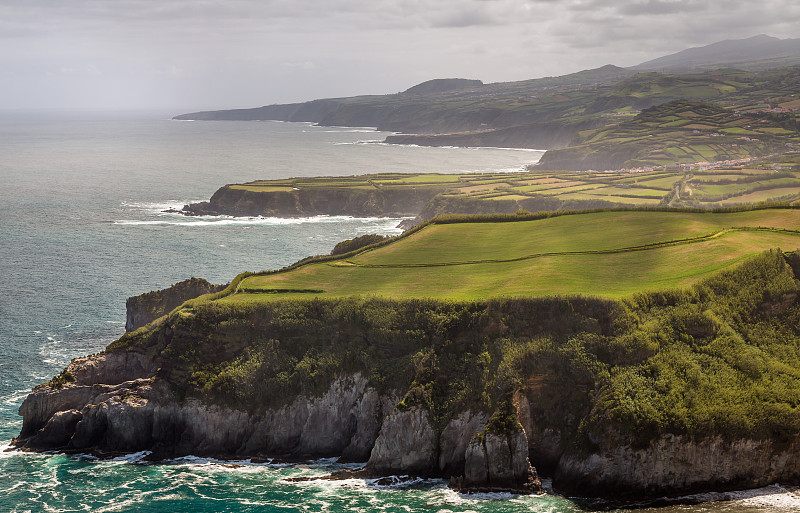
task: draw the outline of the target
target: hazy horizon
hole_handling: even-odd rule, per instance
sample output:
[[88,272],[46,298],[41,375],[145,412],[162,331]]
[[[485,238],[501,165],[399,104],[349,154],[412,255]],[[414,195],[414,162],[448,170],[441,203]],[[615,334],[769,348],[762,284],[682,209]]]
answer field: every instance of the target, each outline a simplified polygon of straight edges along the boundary
[[177,0],[126,0],[110,3],[93,0],[77,0],[67,3],[11,0],[0,7],[0,109],[166,110],[177,113],[188,110],[251,107],[329,97],[395,93],[428,79],[456,77],[479,79],[487,83],[563,75],[608,64],[630,66],[691,47],[766,34],[781,38],[797,38],[800,6],[787,0],[704,2],[693,0],[474,0],[458,1],[409,0],[404,2],[347,0],[188,2]]

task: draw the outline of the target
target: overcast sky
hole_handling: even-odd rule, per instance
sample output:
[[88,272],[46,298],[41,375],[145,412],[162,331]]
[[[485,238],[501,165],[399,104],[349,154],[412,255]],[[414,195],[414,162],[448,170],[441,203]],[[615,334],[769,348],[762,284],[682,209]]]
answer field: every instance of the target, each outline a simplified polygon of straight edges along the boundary
[[608,64],[628,66],[693,46],[699,46],[726,39],[738,39],[763,33],[782,38],[800,38],[800,2],[793,0],[239,0],[1,0],[0,5],[0,108],[166,108],[181,112],[186,110],[249,107],[326,97],[393,93],[430,78],[461,77],[493,82],[559,75]]

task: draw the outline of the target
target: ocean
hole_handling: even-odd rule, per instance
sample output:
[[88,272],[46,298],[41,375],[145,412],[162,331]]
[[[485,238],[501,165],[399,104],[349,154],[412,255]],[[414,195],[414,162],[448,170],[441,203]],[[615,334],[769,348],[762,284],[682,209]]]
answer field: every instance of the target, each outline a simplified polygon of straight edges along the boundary
[[[0,112],[0,411],[0,512],[146,511],[151,512],[283,511],[578,512],[610,509],[609,505],[569,499],[553,493],[528,498],[505,494],[459,495],[439,480],[401,480],[390,486],[364,480],[287,482],[286,477],[318,475],[343,466],[330,459],[290,465],[216,461],[189,457],[157,464],[143,463],[143,453],[104,462],[89,457],[4,451],[22,426],[17,410],[31,388],[58,373],[72,358],[100,351],[124,332],[126,298],[195,276],[225,284],[240,272],[280,268],[309,255],[328,253],[336,242],[366,233],[395,234],[400,219],[320,216],[306,219],[186,217],[161,211],[206,199],[222,184],[294,176],[334,176],[381,172],[489,172],[519,170],[540,158],[541,152],[503,149],[428,148],[380,144],[387,134],[368,129],[318,127],[311,124],[268,122],[179,122],[168,119],[177,112]],[[800,496],[787,487],[773,486],[757,490],[699,496],[686,499],[698,505],[671,503],[644,511],[671,512],[800,511]]]

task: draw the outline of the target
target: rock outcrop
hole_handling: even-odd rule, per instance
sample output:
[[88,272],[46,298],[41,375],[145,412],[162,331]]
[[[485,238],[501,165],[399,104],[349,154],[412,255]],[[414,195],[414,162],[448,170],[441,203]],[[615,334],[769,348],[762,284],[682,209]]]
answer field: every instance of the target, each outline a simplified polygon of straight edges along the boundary
[[[22,449],[91,452],[104,456],[121,452],[152,451],[154,459],[189,455],[289,459],[340,456],[343,460],[368,462],[360,475],[411,474],[452,478],[453,487],[466,491],[494,490],[537,491],[537,470],[552,476],[554,489],[565,494],[636,500],[698,492],[800,482],[800,442],[791,387],[770,388],[768,368],[749,366],[751,355],[759,354],[775,368],[788,369],[790,360],[768,359],[767,349],[790,353],[797,336],[799,257],[772,250],[734,270],[696,285],[697,295],[642,295],[639,306],[591,298],[519,299],[469,303],[354,298],[304,301],[269,301],[243,307],[214,301],[194,302],[164,320],[123,336],[98,355],[77,359],[50,382],[36,387],[19,409],[24,421],[14,445]],[[653,395],[674,405],[689,382],[676,378],[660,389],[643,385],[623,402],[614,399],[632,380],[608,381],[616,373],[674,369],[664,357],[657,367],[644,367],[655,350],[644,336],[675,330],[669,347],[684,344],[687,359],[694,347],[710,348],[715,329],[735,316],[748,330],[729,324],[721,340],[727,344],[739,338],[730,375],[754,380],[777,401],[763,404],[758,396],[732,410],[726,404],[707,417],[726,424],[704,429],[682,429],[678,423],[631,417]],[[704,406],[681,420],[699,420],[713,403]],[[725,393],[733,393],[727,380],[715,384]],[[706,313],[722,304],[712,325]],[[751,353],[744,336],[760,344]],[[789,341],[773,341],[777,332]]]
[[341,461],[366,461],[366,475],[409,474],[427,476],[447,476],[464,473],[466,463],[468,479],[461,488],[465,490],[503,490],[527,493],[538,490],[534,483],[537,475],[527,460],[527,443],[523,431],[508,437],[487,436],[480,446],[487,471],[482,476],[469,471],[476,465],[474,438],[486,428],[487,414],[466,411],[453,418],[438,435],[427,410],[421,407],[399,408],[397,394],[380,394],[359,374],[339,377],[321,397],[298,396],[290,403],[276,409],[248,412],[216,404],[208,404],[194,398],[182,399],[159,376],[161,362],[136,352],[107,353],[74,360],[57,379],[37,387],[22,404],[23,429],[14,442],[17,447],[30,450],[59,450],[69,452],[92,452],[100,456],[148,450],[158,459],[191,454],[218,457],[276,457],[290,459],[339,456]]
[[770,440],[754,440],[744,439],[726,440],[718,436],[699,439],[667,434],[652,441],[642,449],[629,444],[606,444],[597,451],[587,455],[565,454],[559,460],[553,482],[560,492],[572,495],[630,498],[667,496],[709,490],[730,490],[761,487],[773,483],[796,483],[800,477],[800,439],[786,445]]
[[527,437],[528,454],[537,467],[553,477],[553,487],[561,493],[572,496],[637,500],[669,496],[678,496],[711,490],[721,491],[762,487],[774,483],[792,483],[800,480],[800,438],[787,443],[769,439],[757,440],[744,438],[696,437],[667,434],[655,438],[644,445],[631,441],[629,437],[612,428],[601,434],[590,434],[594,446],[592,450],[578,450],[567,443],[568,437],[561,431],[550,426],[541,418],[537,418],[536,408],[524,394],[518,394],[518,415]]
[[533,492],[541,490],[541,483],[528,458],[528,442],[523,430],[512,433],[482,433],[471,441],[466,452],[465,470],[463,480],[458,481],[459,488],[463,490],[486,491],[506,491],[527,490]]
[[429,475],[433,473],[437,462],[436,446],[437,438],[426,410],[419,407],[413,407],[404,411],[397,408],[384,420],[380,434],[371,454],[367,467],[370,472],[378,474],[412,473],[412,474]]
[[312,398],[302,396],[278,409],[256,412],[246,412],[193,399],[180,400],[168,386],[156,377],[156,363],[134,353],[106,354],[76,360],[61,374],[71,376],[67,383],[57,386],[46,384],[38,386],[22,404],[23,428],[15,443],[19,447],[38,450],[94,451],[100,453],[151,450],[165,456],[187,455],[309,457],[344,456],[352,460],[365,461],[371,452],[383,419],[398,400],[393,395],[379,395],[361,375],[346,376],[334,381],[324,396]]
[[208,201],[186,205],[181,212],[187,215],[217,215],[283,217],[298,217],[322,215],[342,215],[368,217],[400,217],[416,215],[429,200],[444,190],[436,187],[406,187],[358,189],[360,188],[312,187],[279,191],[255,191],[229,186],[224,186],[216,191]]
[[166,289],[154,291],[128,298],[126,302],[126,331],[133,331],[166,314],[184,302],[204,294],[217,292],[225,288],[225,285],[214,285],[203,279],[194,277],[178,283]]

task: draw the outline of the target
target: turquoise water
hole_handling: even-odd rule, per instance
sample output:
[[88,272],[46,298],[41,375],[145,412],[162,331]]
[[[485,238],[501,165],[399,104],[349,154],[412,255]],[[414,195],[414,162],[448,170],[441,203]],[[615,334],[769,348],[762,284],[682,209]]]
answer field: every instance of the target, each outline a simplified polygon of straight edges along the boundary
[[[0,297],[0,447],[5,448],[22,426],[16,409],[32,387],[59,372],[72,358],[96,352],[124,333],[125,299],[196,275],[222,284],[243,270],[275,269],[312,254],[326,253],[340,240],[366,233],[397,233],[398,219],[327,217],[288,220],[278,219],[184,218],[161,210],[208,198],[221,184],[268,178],[406,171],[475,172],[519,169],[538,158],[541,153],[510,150],[396,147],[374,143],[386,135],[367,130],[337,129],[282,123],[201,123],[169,121],[169,113],[0,113]],[[341,466],[332,461],[282,465],[221,462],[191,458],[157,464],[143,464],[140,454],[113,461],[98,461],[80,456],[0,452],[0,512],[133,511],[174,512],[249,511],[499,511],[567,512],[602,508],[549,494],[535,498],[504,495],[462,496],[451,491],[439,480],[402,482],[388,487],[361,480],[288,482],[287,477],[322,475]],[[705,499],[733,499],[699,506],[668,506],[657,511],[800,511],[800,500],[785,488],[773,487],[752,492],[701,497]]]

